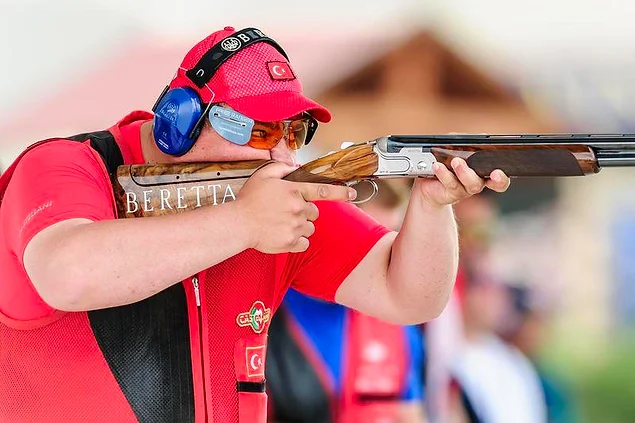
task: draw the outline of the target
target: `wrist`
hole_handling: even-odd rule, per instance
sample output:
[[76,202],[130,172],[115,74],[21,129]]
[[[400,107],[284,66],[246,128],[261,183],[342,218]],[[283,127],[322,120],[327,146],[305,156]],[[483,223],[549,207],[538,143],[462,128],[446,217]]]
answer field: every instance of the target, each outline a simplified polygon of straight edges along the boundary
[[225,204],[227,206],[227,210],[233,218],[233,225],[232,232],[234,232],[241,246],[246,250],[250,248],[256,248],[258,243],[255,233],[255,222],[256,214],[239,199]]
[[436,213],[445,212],[448,210],[452,210],[452,204],[441,204],[428,198],[424,196],[421,196],[419,203],[422,210],[426,213]]
[[426,213],[438,213],[443,212],[448,210],[452,210],[452,204],[439,203],[439,202],[432,199],[425,195],[419,195],[416,199],[419,206],[420,210]]
[[221,205],[213,206],[208,208],[210,215],[222,214],[221,221],[230,229],[232,239],[240,251],[243,251],[250,248],[254,248],[256,244],[253,227],[253,213],[247,212],[239,200],[235,200]]
[[424,211],[432,213],[442,211],[447,209],[451,210],[453,205],[457,201],[447,202],[448,198],[444,198],[441,202],[437,197],[434,192],[428,192],[431,191],[426,185],[429,181],[424,178],[415,179],[411,197],[411,202],[416,199],[420,203],[423,210]]

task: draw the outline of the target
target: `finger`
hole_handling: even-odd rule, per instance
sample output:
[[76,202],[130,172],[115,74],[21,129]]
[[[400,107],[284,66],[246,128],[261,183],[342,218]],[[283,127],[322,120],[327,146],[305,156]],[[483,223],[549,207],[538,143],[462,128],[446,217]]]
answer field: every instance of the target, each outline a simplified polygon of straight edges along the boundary
[[305,201],[327,200],[338,201],[350,201],[356,198],[357,193],[354,189],[349,187],[326,184],[308,183],[298,183],[298,189]]
[[251,177],[263,178],[261,179],[270,178],[281,179],[288,174],[297,169],[296,167],[286,164],[282,162],[273,162],[262,167],[255,172]]
[[303,252],[307,250],[310,244],[309,245],[309,240],[305,237],[300,237],[296,242],[290,249],[289,252]]
[[319,214],[319,210],[317,206],[313,203],[311,202],[307,202],[306,205],[306,216],[307,220],[311,221],[315,221],[318,218]]
[[308,238],[314,234],[315,232],[315,226],[313,222],[307,221],[302,226],[300,231],[300,235],[303,237]]
[[507,190],[511,184],[511,180],[504,172],[499,169],[492,171],[489,179],[486,184],[487,187],[497,192],[503,192]]
[[473,195],[481,192],[485,186],[485,180],[479,177],[473,169],[469,167],[466,161],[460,158],[456,157],[451,160],[451,165],[457,177],[467,193]]
[[447,191],[454,193],[459,192],[464,190],[462,186],[457,178],[453,172],[448,169],[443,163],[437,162],[433,166],[436,178],[438,179]]

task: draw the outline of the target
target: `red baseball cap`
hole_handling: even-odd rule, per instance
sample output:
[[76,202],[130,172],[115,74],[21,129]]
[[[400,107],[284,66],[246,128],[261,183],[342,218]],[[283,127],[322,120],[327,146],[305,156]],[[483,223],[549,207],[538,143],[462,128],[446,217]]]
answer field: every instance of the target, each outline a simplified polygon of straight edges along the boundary
[[254,43],[237,52],[221,65],[206,85],[200,88],[186,75],[187,71],[193,68],[203,55],[219,42],[237,32],[233,27],[225,27],[224,29],[213,33],[195,45],[185,56],[174,78],[170,84],[170,88],[183,87],[190,87],[197,91],[204,103],[225,103],[241,113],[255,120],[269,122],[287,119],[304,112],[311,114],[316,120],[325,123],[331,121],[331,114],[325,107],[304,96],[301,84],[287,59],[273,46],[264,42]]

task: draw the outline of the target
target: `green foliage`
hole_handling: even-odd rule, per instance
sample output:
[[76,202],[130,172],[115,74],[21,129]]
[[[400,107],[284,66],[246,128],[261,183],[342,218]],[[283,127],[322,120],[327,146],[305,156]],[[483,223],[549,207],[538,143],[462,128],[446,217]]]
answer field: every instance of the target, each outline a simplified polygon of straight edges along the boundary
[[579,397],[585,421],[591,422],[620,423],[630,423],[635,422],[635,338],[631,335],[619,337],[601,360],[601,365],[591,367],[589,372],[581,379],[579,389]]
[[564,378],[571,389],[578,410],[581,417],[581,423],[635,423],[635,333],[625,333],[612,337],[608,344],[591,346],[572,345],[574,341],[570,338],[555,345],[551,352],[547,350],[543,368]]

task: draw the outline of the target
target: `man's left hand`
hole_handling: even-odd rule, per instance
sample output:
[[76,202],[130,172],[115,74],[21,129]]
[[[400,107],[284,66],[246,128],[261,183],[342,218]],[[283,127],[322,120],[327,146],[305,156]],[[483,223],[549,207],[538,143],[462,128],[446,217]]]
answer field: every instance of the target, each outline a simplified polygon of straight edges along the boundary
[[456,157],[451,160],[452,173],[444,164],[437,162],[433,167],[436,178],[420,178],[415,181],[414,190],[419,189],[424,199],[431,204],[441,206],[452,204],[479,193],[485,188],[491,189],[497,192],[503,192],[507,190],[510,185],[510,179],[504,172],[498,169],[491,172],[488,179],[484,179],[478,176],[473,169],[469,167],[465,160]]

